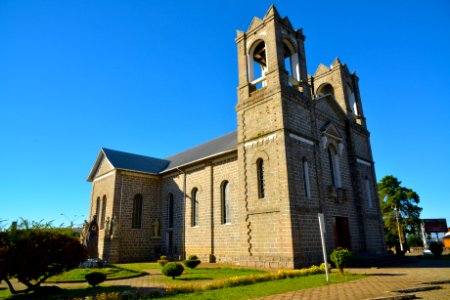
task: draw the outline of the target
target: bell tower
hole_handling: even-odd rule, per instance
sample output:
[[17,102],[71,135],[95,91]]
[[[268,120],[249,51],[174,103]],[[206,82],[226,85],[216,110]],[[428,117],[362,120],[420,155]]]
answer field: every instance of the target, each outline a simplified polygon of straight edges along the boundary
[[[291,153],[289,143],[293,134],[300,139],[311,136],[311,96],[306,67],[304,44],[305,37],[301,30],[294,30],[288,18],[281,18],[273,4],[262,19],[255,17],[246,32],[238,31],[236,40],[238,51],[238,71],[239,75],[238,102],[236,106],[238,125],[238,168],[240,187],[242,216],[241,225],[242,248],[243,265],[258,265],[259,261],[270,262],[270,267],[291,268],[295,266],[292,228],[291,224],[292,196],[290,185]],[[301,163],[301,157],[297,161]]]

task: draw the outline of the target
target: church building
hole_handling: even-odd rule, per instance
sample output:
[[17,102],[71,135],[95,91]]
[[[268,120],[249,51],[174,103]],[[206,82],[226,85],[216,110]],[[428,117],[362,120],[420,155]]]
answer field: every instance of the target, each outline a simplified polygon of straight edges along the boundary
[[322,261],[322,253],[318,214],[323,212],[325,223],[325,239],[328,253],[338,247],[347,248],[356,253],[377,255],[385,253],[385,242],[370,141],[358,85],[358,77],[336,58],[330,66],[320,65],[312,76],[307,73],[303,31],[294,29],[287,17],[282,18],[272,5],[262,19],[255,17],[246,32],[238,31],[236,40],[238,55],[237,130],[185,151],[163,159],[151,157],[151,153],[137,154],[102,148],[88,177],[88,181],[93,183],[89,218],[96,216],[99,224],[98,246],[99,256],[111,262],[150,261],[165,255],[176,260],[194,254],[203,261],[232,263],[237,265],[276,268],[297,268]]

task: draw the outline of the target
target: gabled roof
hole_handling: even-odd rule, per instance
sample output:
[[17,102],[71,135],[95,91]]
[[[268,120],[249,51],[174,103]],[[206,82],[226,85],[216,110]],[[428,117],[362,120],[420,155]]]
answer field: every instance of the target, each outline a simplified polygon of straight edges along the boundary
[[92,181],[95,178],[96,172],[101,163],[103,159],[107,159],[113,167],[113,168],[118,169],[136,171],[151,174],[157,174],[164,169],[170,162],[165,160],[146,156],[140,155],[119,151],[105,148],[101,148],[100,152],[94,165],[87,179],[88,181]]
[[200,145],[165,159],[160,159],[148,156],[139,155],[105,148],[102,148],[90,173],[87,180],[92,182],[95,177],[97,170],[103,159],[107,159],[115,169],[135,171],[150,174],[159,174],[169,170],[224,153],[236,150],[237,146],[237,132],[235,131]]
[[237,131],[235,131],[190,149],[175,155],[166,158],[170,163],[165,170],[169,170],[178,167],[203,159],[214,156],[231,151],[237,149]]

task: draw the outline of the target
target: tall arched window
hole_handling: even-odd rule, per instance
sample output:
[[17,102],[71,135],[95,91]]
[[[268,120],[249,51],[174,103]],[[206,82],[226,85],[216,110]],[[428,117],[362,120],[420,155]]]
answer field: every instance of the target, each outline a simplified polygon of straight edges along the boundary
[[339,157],[335,147],[331,144],[328,148],[329,161],[330,167],[330,171],[332,179],[333,186],[337,188],[339,188],[342,186],[340,172]]
[[169,193],[168,198],[168,228],[173,228],[174,218],[174,197],[172,193]]
[[350,109],[355,116],[358,116],[359,114],[356,101],[355,95],[352,88],[347,84],[346,87],[346,91],[348,96],[348,100],[350,108]]
[[370,187],[370,183],[368,177],[366,176],[364,180],[364,186],[368,203],[368,207],[371,208],[373,208],[372,196]]
[[250,49],[251,49],[247,57],[248,63],[247,61],[248,71],[248,79],[251,84],[257,89],[266,86],[265,75],[267,72],[267,68],[266,49],[264,41],[261,40],[256,42]]
[[231,222],[230,219],[230,192],[229,183],[228,181],[224,181],[221,186],[221,192],[222,212],[222,222],[223,224],[227,224]]
[[136,194],[133,200],[132,222],[132,227],[133,229],[137,229],[141,228],[142,222],[142,213],[143,199],[141,195],[140,194]]
[[100,212],[100,208],[101,200],[99,196],[96,201],[96,207],[94,215],[97,217],[97,222],[98,222],[100,215],[99,217]]
[[196,188],[195,187],[192,191],[191,197],[192,201],[191,216],[191,220],[192,226],[198,226],[199,210],[198,193],[198,189]]
[[304,194],[305,198],[310,198],[311,196],[310,183],[309,166],[308,161],[304,158],[302,161],[302,170],[303,176],[304,190]]
[[257,167],[257,178],[258,194],[258,198],[260,198],[260,199],[265,197],[265,187],[264,166],[264,162],[262,158],[259,158],[256,163]]
[[104,229],[105,220],[106,210],[107,198],[105,194],[102,199],[102,207],[101,212],[100,225],[100,229]]

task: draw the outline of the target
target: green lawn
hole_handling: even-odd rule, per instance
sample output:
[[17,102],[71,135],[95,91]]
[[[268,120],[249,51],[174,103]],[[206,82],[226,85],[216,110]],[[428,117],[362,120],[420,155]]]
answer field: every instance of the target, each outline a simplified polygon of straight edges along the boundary
[[79,268],[68,271],[58,275],[53,276],[46,280],[47,283],[70,282],[85,282],[85,275],[89,273],[95,272],[99,272],[104,273],[107,277],[107,279],[113,279],[134,277],[144,274],[141,271],[117,266],[113,266],[102,268]]
[[255,269],[233,268],[226,267],[224,268],[201,268],[201,264],[200,266],[194,269],[185,268],[184,272],[180,277],[176,277],[176,279],[172,279],[171,277],[157,277],[153,279],[153,281],[168,284],[178,284],[210,281],[216,279],[220,279],[227,278],[235,276],[243,276],[247,275],[265,273],[266,271]]
[[131,270],[140,272],[144,272],[148,270],[161,269],[161,266],[157,263],[129,263],[125,264],[115,264],[115,266]]
[[[83,299],[86,297],[91,297],[91,299],[106,299],[117,299],[120,292],[126,291],[130,288],[126,286],[99,286],[95,288],[90,287],[86,288],[73,288],[63,289],[55,295],[43,295],[33,293],[25,294],[11,295],[8,290],[0,290],[0,299],[4,299],[8,297],[8,299],[15,299],[19,300],[24,299],[47,300],[51,300],[76,299]],[[102,294],[102,298],[96,297],[99,294]]]
[[165,299],[201,300],[212,299],[231,299],[235,300],[244,299],[248,299],[282,293],[325,285],[359,279],[363,278],[363,275],[346,274],[345,276],[341,276],[336,273],[332,273],[330,277],[330,283],[326,283],[325,276],[324,274],[320,274],[301,277],[291,278],[280,280],[258,283],[251,285],[228,288],[188,294],[170,295],[172,296],[162,297]]

